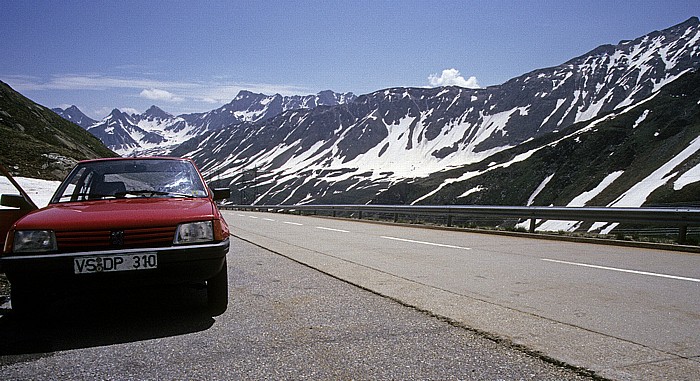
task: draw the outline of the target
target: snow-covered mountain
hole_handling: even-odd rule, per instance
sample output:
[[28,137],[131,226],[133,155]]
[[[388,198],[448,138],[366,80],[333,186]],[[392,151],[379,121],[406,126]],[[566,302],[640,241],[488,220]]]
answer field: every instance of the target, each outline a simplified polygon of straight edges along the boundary
[[243,122],[256,122],[263,121],[289,110],[310,109],[319,106],[334,106],[351,102],[357,97],[351,93],[340,94],[327,90],[314,95],[300,96],[284,96],[277,94],[271,96],[247,91],[242,91],[229,103],[217,109],[204,113],[186,114],[181,116],[190,124],[206,130],[216,130],[223,127]]
[[[377,203],[472,204],[551,205],[575,207],[588,206],[630,207],[651,206],[700,207],[700,101],[700,70],[685,74],[665,86],[644,101],[569,127],[496,154],[481,162],[447,171],[434,173],[427,177],[397,182],[372,200]],[[596,231],[609,232],[618,224],[584,223],[574,221],[538,221],[539,230]]]
[[65,109],[57,108],[53,108],[52,111],[65,119],[74,123],[86,129],[87,129],[96,123],[96,121],[86,116],[77,106],[73,105]]
[[170,140],[162,133],[173,130],[172,126],[180,121],[169,119],[162,119],[154,115],[164,114],[163,111],[154,106],[142,115],[129,115],[117,109],[113,110],[107,117],[88,128],[89,132],[100,139],[105,145],[122,156],[126,156],[135,152],[153,149],[157,151],[166,150],[171,142],[176,146],[178,142]]
[[[644,102],[657,94],[663,86],[700,67],[700,20],[692,18],[681,24],[629,41],[602,46],[558,66],[533,71],[500,85],[481,89],[468,89],[456,87],[432,88],[393,88],[357,97],[354,101],[331,107],[321,107],[291,111],[266,120],[250,121],[222,128],[184,144],[172,153],[178,155],[194,157],[206,175],[255,196],[251,201],[259,203],[340,202],[371,202],[380,198],[390,187],[430,178],[438,173],[480,163],[488,165],[494,155],[557,133],[577,123],[584,128],[585,122]],[[425,194],[402,202],[421,202]],[[459,201],[434,198],[434,202],[452,203]]]
[[185,114],[174,116],[153,105],[142,114],[126,114],[115,108],[107,117],[98,122],[88,118],[75,105],[65,110],[59,108],[53,110],[62,117],[82,126],[99,138],[111,149],[123,156],[150,155],[167,155],[175,148],[189,139],[207,134],[207,132],[243,122],[259,122],[289,110],[306,109],[321,106],[333,106],[353,101],[357,97],[351,93],[341,94],[326,90],[315,95],[299,96],[289,96],[257,94],[242,90],[231,102],[217,109],[204,113]]

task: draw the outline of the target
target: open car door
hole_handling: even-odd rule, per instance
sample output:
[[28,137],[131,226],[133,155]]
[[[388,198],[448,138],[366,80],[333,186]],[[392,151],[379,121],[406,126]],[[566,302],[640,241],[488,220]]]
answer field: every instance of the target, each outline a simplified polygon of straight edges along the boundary
[[38,209],[36,205],[27,194],[4,167],[0,164],[0,253],[3,250],[8,230],[18,219],[32,211]]

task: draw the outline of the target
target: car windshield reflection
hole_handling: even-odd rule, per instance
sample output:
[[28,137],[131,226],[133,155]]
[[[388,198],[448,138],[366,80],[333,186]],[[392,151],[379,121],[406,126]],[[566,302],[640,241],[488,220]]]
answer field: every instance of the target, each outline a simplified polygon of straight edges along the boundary
[[150,160],[124,160],[89,162],[82,163],[74,169],[52,199],[51,203],[75,202],[95,200],[133,198],[199,198],[208,196],[206,188],[200,177],[191,163],[187,161],[154,159]]

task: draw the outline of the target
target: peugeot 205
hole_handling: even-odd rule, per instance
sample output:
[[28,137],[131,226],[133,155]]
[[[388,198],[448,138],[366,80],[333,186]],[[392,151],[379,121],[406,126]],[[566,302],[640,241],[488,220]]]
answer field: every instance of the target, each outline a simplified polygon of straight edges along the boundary
[[190,159],[149,157],[87,160],[78,163],[58,188],[46,207],[39,210],[5,170],[20,194],[2,195],[1,206],[0,240],[4,240],[4,247],[0,262],[0,270],[6,274],[11,286],[10,297],[12,308],[18,312],[34,311],[42,306],[53,291],[78,292],[107,288],[140,287],[158,284],[202,283],[206,285],[208,308],[214,316],[225,312],[228,303],[227,256],[229,249],[229,228],[214,201],[230,197],[228,188],[210,190],[194,164]]

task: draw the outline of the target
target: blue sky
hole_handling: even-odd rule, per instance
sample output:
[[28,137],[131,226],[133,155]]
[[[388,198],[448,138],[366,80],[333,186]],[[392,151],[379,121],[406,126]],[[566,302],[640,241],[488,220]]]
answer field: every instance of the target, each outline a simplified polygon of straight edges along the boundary
[[498,84],[535,69],[558,65],[604,44],[613,44],[677,24],[700,14],[700,2],[672,0],[641,1],[349,1],[58,1],[4,0],[0,10],[0,79],[31,99],[48,107],[65,107],[74,104],[95,120],[106,116],[113,107],[140,113],[154,103],[171,114],[208,111],[229,102],[242,89],[269,94],[312,94],[326,89],[363,94],[390,87],[453,84],[483,87]]

